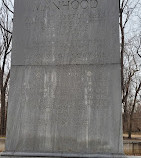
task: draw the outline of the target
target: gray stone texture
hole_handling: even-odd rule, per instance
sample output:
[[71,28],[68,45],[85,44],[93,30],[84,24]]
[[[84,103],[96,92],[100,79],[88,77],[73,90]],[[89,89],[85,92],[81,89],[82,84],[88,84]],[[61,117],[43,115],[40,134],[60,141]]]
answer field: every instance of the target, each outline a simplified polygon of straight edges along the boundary
[[[141,156],[130,156],[116,155],[106,155],[97,154],[93,155],[93,158],[94,158],[141,158]],[[85,155],[80,154],[79,157],[84,158],[92,158],[92,157],[89,156],[91,155],[86,155],[86,157],[83,156]],[[15,156],[2,156],[2,158],[15,158]],[[73,156],[69,155],[68,157],[64,157],[64,158],[68,158],[71,157],[75,158],[74,154]],[[29,156],[27,157],[26,155],[26,158],[37,158],[37,157]],[[55,156],[54,158],[62,158],[62,156]],[[44,155],[44,158],[53,158],[51,156],[46,157],[48,156],[45,157]],[[16,156],[16,158],[21,158],[21,156]],[[38,157],[39,158],[39,155]]]
[[15,0],[14,37],[13,44],[12,65],[10,87],[7,128],[6,153],[21,153],[21,155],[25,153],[33,153],[34,157],[39,152],[38,156],[50,153],[54,155],[58,153],[58,156],[65,154],[71,155],[76,154],[78,157],[93,155],[100,153],[103,154],[123,154],[122,147],[121,110],[120,64],[118,18],[118,0],[72,0],[68,1],[62,0]]
[[98,66],[90,65],[61,65],[59,66],[13,66],[11,74],[11,86],[8,117],[10,117],[8,124],[8,136],[6,148],[9,151],[15,151],[44,152],[67,152],[80,153],[85,151],[86,153],[101,152],[103,151],[111,153],[116,153],[121,152],[121,147],[119,143],[120,131],[120,121],[121,116],[120,113],[121,107],[119,101],[121,97],[120,93],[119,79],[120,67],[116,65],[96,65]]
[[15,15],[14,40],[13,57],[12,64],[15,65],[61,65],[68,64],[97,64],[116,63],[120,63],[119,40],[118,36],[119,32],[118,26],[118,4],[117,0],[70,0],[68,4],[67,0],[16,0],[15,7]]

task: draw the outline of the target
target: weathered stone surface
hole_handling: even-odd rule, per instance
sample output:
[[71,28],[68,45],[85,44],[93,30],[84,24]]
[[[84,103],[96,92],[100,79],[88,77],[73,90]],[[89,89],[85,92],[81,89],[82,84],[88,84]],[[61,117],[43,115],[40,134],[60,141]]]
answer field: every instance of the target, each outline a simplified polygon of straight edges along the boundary
[[6,150],[7,155],[11,153],[16,156],[44,156],[89,157],[95,157],[100,153],[98,157],[103,157],[105,153],[108,157],[116,157],[112,154],[118,155],[123,153],[122,147],[121,112],[121,99],[120,76],[120,60],[118,32],[118,0],[71,0],[67,1],[59,0],[15,0],[15,8],[13,52],[10,89],[8,115]]
[[54,152],[79,153],[83,152],[88,153],[102,152],[109,153],[117,153],[122,152],[122,146],[119,142],[120,133],[121,121],[121,111],[120,77],[119,78],[120,69],[120,65],[105,65],[101,66],[85,65],[71,65],[67,66],[30,66],[22,67],[13,66],[12,69],[10,98],[9,100],[8,127],[6,150],[9,151],[14,151],[45,152]]
[[118,4],[117,0],[72,0],[68,1],[60,0],[18,0],[15,4],[16,9],[15,16],[15,21],[16,25],[14,28],[14,45],[12,65],[43,65],[78,64],[92,64],[115,63],[120,63],[119,42],[118,33],[119,35],[118,22]]
[[[89,158],[87,157],[92,158],[141,158],[141,156],[128,156],[120,155],[116,155],[110,154],[112,155],[107,155],[97,154],[93,155],[87,154],[89,155],[85,156],[81,154],[80,155],[79,153],[79,158]],[[13,156],[8,156],[4,157],[3,155],[3,158],[16,158]],[[78,156],[70,155],[65,157],[74,157],[72,158],[77,157],[78,157]],[[54,158],[62,158],[62,156],[57,156],[57,153],[56,156]],[[45,157],[44,155],[44,158],[53,158],[51,156],[50,156]],[[38,157],[34,157],[30,156],[31,157],[25,157],[28,158],[36,158]],[[17,156],[15,157],[17,158],[21,158],[23,157]],[[64,155],[63,157],[65,158]]]

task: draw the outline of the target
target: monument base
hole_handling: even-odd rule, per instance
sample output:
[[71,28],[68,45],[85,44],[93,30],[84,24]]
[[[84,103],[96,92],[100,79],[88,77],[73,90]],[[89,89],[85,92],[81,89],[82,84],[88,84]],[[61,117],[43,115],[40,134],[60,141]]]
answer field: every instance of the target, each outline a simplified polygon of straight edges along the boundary
[[37,158],[41,157],[52,158],[62,158],[60,157],[65,158],[141,158],[141,156],[126,156],[123,154],[87,154],[79,153],[75,154],[63,153],[33,153],[17,152],[2,152],[1,156],[3,157],[1,158],[25,158],[23,157],[28,158]]

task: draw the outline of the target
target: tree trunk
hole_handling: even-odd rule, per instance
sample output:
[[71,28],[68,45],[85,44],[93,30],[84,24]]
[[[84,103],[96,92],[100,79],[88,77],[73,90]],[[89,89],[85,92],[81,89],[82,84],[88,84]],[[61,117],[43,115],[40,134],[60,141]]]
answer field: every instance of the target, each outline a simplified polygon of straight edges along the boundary
[[132,128],[132,124],[133,116],[136,104],[138,94],[141,88],[141,82],[140,82],[136,90],[134,101],[131,112],[130,117],[129,127],[128,138],[132,139],[131,138]]
[[131,113],[130,118],[129,125],[128,138],[131,139],[132,137],[132,123],[133,115]]
[[5,102],[5,90],[2,89],[1,92],[1,135],[4,136],[6,135],[6,115]]

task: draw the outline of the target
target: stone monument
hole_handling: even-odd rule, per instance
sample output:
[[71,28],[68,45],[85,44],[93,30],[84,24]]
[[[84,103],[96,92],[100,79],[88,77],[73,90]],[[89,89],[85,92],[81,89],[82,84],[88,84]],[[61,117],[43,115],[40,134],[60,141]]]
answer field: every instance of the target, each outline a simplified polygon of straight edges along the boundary
[[121,109],[120,62],[118,12],[119,6],[118,0],[15,0],[15,8],[12,63],[9,100],[8,115],[6,149],[2,156],[49,157],[122,157],[123,151],[122,138]]

